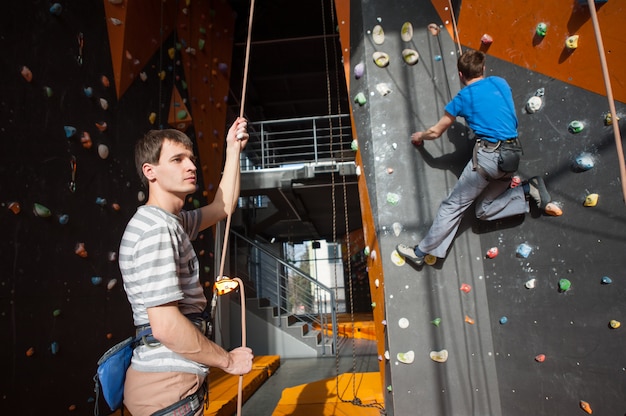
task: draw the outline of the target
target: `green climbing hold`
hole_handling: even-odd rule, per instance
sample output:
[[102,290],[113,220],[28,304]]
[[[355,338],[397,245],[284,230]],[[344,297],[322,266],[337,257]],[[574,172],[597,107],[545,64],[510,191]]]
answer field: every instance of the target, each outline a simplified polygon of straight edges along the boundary
[[436,325],[434,326],[439,327],[441,322],[441,318],[436,318],[430,322],[432,323],[430,324]]
[[387,195],[387,202],[390,204],[395,206],[396,205],[399,203],[400,196],[398,194],[389,192]]
[[42,218],[46,218],[51,216],[51,211],[46,207],[38,203],[35,203],[33,207],[33,211],[35,215]]
[[567,279],[560,279],[559,282],[559,290],[562,292],[564,292],[570,289],[571,287],[571,282]]
[[576,134],[581,132],[584,128],[584,124],[577,120],[573,120],[575,121],[570,122],[568,128],[569,132],[573,134]]
[[363,92],[359,92],[355,97],[355,102],[362,106],[365,104],[366,104],[367,100],[365,95]]
[[187,116],[187,111],[183,110],[179,110],[176,114],[177,119],[180,120],[184,120]]
[[538,24],[536,28],[536,34],[539,36],[543,37],[546,35],[547,31],[547,24],[543,22],[542,22]]
[[355,138],[351,143],[351,148],[353,151],[357,151],[358,149],[358,142]]

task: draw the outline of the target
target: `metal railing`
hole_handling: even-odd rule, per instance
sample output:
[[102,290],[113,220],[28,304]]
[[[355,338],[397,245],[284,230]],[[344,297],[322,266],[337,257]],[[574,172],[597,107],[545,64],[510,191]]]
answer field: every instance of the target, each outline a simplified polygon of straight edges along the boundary
[[241,171],[276,168],[305,163],[317,163],[321,161],[343,162],[354,161],[354,152],[351,148],[352,138],[351,120],[349,114],[297,118],[247,123],[250,137],[241,159]]
[[[290,315],[300,321],[319,327],[321,332],[322,354],[326,354],[326,345],[329,340],[332,344],[332,352],[337,351],[337,321],[334,291],[304,272],[283,260],[275,253],[258,242],[253,241],[231,229],[230,250],[234,275],[241,278],[250,290],[246,289],[246,293],[255,293],[257,298],[266,299],[277,312],[278,318],[278,326],[282,325],[281,317]],[[330,336],[328,333],[330,316]]]

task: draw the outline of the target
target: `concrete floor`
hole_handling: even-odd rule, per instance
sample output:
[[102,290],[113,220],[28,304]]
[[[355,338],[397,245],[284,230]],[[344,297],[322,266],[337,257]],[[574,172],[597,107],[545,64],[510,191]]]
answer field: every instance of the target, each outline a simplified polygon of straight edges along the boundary
[[[340,343],[338,357],[332,356],[319,358],[289,359],[281,360],[280,368],[243,404],[242,415],[271,416],[280,400],[282,392],[286,388],[321,380],[335,377],[339,374],[352,373],[379,372],[379,366],[375,341],[364,339],[350,339],[344,338]],[[355,405],[355,415],[359,409]],[[352,396],[344,399],[351,400]]]

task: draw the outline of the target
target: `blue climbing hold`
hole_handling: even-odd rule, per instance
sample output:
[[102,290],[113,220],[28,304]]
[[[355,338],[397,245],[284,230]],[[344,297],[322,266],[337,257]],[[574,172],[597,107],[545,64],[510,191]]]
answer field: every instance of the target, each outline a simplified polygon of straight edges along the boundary
[[499,320],[499,323],[503,325],[507,323],[508,323],[508,318],[506,316],[502,316]]
[[532,249],[528,244],[524,243],[521,243],[517,248],[516,253],[518,257],[524,258],[528,258],[528,257],[532,251]]
[[70,138],[74,136],[76,133],[76,128],[72,126],[64,126],[64,130],[65,132],[66,138]]
[[49,8],[50,13],[56,16],[59,16],[62,12],[62,5],[59,3],[55,3]]
[[603,276],[601,279],[601,283],[607,285],[612,283],[612,279],[611,278],[607,276]]
[[94,286],[98,286],[99,285],[102,283],[102,277],[98,276],[94,276],[92,277],[91,278],[91,282]]

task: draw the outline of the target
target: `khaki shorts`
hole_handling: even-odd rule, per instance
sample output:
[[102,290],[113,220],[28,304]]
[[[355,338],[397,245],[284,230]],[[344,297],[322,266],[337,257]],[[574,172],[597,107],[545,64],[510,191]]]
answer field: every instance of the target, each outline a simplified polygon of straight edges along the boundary
[[[126,378],[124,388],[124,404],[129,411],[134,416],[148,416],[196,392],[201,386],[204,381],[204,377],[196,374],[177,372],[139,372],[129,367],[126,374]],[[204,409],[203,405],[196,415],[201,415]]]

